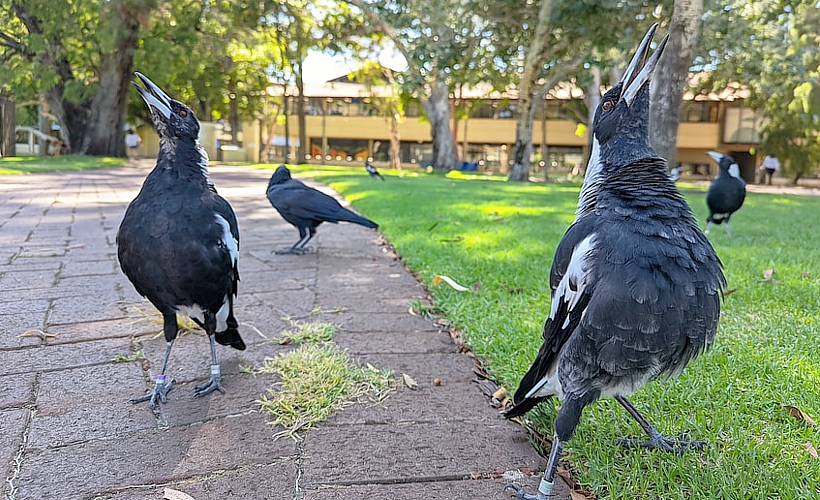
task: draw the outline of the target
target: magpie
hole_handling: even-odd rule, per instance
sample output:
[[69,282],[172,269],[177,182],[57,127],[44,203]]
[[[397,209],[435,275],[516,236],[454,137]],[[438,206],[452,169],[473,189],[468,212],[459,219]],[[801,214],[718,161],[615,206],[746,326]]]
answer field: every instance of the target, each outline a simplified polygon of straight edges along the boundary
[[376,167],[371,164],[369,160],[366,160],[365,165],[366,171],[367,171],[371,178],[378,178],[384,181],[385,179],[381,176]]
[[267,189],[267,197],[272,205],[286,221],[298,229],[300,238],[293,246],[274,253],[281,254],[303,254],[308,250],[304,247],[314,236],[319,225],[324,222],[337,223],[341,221],[351,222],[370,228],[378,228],[378,224],[343,207],[333,198],[292,178],[289,169],[284,165],[280,165],[271,177]]
[[209,177],[207,152],[197,143],[200,125],[191,108],[171,98],[143,74],[135,73],[144,86],[134,84],[139,94],[149,107],[154,125],[160,138],[159,152],[156,166],[147,176],[138,195],[128,206],[117,234],[118,256],[121,268],[140,295],[145,297],[162,313],[164,334],[167,345],[161,371],[152,392],[131,402],[135,403],[147,401],[153,409],[159,401],[165,403],[174,381],[166,379],[165,374],[172,348],[178,333],[177,313],[188,316],[206,331],[210,342],[212,363],[210,381],[195,388],[194,397],[203,396],[217,390],[224,393],[215,342],[241,350],[247,348],[238,331],[238,324],[233,313],[233,302],[237,293],[239,234],[237,219],[229,203],[219,195]]
[[541,402],[556,397],[563,401],[554,423],[554,437],[550,457],[536,496],[524,492],[517,484],[506,485],[517,492],[518,498],[544,500],[550,497],[562,447],[574,434],[584,408],[600,398],[615,398],[649,435],[648,441],[618,440],[621,445],[657,448],[676,453],[705,446],[705,442],[666,438],[660,434],[626,398],[652,380],[678,376],[687,364],[712,344],[717,326],[722,296],[726,283],[718,256],[698,226],[692,211],[668,176],[667,164],[651,147],[648,137],[651,77],[666,46],[668,35],[659,43],[656,52],[648,56],[657,23],[647,33],[620,81],[601,98],[592,125],[593,145],[574,220],[557,247],[550,274],[552,301],[550,313],[544,327],[543,343],[532,366],[521,381],[514,397],[514,406],[506,412],[506,418],[520,417]]
[[725,223],[727,236],[731,237],[729,222],[731,215],[741,207],[745,199],[746,193],[746,184],[739,175],[739,167],[734,159],[730,156],[711,151],[706,153],[719,164],[719,173],[710,185],[706,199],[709,211],[705,233],[709,234],[712,223],[717,224]]

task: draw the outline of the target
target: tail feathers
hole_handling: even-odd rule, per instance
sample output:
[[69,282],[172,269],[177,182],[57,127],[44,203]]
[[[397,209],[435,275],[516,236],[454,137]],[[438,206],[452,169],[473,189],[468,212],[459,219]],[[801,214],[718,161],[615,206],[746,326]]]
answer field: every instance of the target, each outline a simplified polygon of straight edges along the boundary
[[338,220],[341,221],[349,222],[361,225],[365,227],[376,229],[379,227],[378,224],[362,216],[356,214],[350,211],[346,211],[346,213],[340,215]]
[[215,333],[215,339],[217,343],[232,347],[238,350],[245,350],[246,346],[238,331],[238,324],[232,314],[227,319],[227,328],[223,331]]
[[515,406],[506,412],[504,415],[508,419],[521,416],[529,411],[542,401],[550,399],[549,395],[548,397],[532,398],[527,398],[520,401],[516,401]]

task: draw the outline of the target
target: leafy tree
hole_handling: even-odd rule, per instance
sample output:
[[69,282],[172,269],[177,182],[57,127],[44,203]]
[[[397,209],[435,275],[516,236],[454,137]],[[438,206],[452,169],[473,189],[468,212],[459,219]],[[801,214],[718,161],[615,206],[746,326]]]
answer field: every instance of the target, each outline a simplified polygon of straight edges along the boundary
[[477,3],[452,0],[433,2],[418,0],[403,0],[398,2],[385,0],[346,0],[359,8],[371,22],[371,28],[374,32],[378,30],[391,39],[408,64],[408,71],[400,76],[399,82],[403,91],[418,98],[430,123],[433,148],[432,167],[437,170],[447,171],[457,168],[455,141],[450,128],[450,94],[458,83],[481,81],[495,70],[492,42],[495,38],[492,28]]
[[58,2],[47,0],[7,1],[0,2],[0,56],[6,69],[0,77],[0,84],[21,100],[37,99],[40,93],[47,112],[60,124],[63,140],[68,151],[82,154],[123,156],[124,152],[122,133],[134,54],[137,48],[140,31],[147,22],[149,13],[155,6],[155,0],[129,0]]
[[820,146],[817,141],[820,130],[820,35],[820,11],[814,1],[793,1],[766,0],[752,3],[733,1],[710,6],[704,17],[701,53],[707,54],[696,61],[707,69],[711,69],[710,78],[703,83],[702,89],[720,89],[741,84],[748,88],[750,95],[745,104],[763,115],[766,121],[763,131],[762,150],[775,152],[780,158],[784,173],[791,175],[795,183],[803,176],[815,171],[820,162]]

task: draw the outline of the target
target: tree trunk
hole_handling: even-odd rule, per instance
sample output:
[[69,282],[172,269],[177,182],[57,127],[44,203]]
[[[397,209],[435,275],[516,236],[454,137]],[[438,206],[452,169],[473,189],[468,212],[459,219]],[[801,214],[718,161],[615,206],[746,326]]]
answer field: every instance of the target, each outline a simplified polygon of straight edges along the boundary
[[394,114],[388,118],[388,126],[390,137],[390,147],[389,156],[391,169],[401,170],[400,145],[400,135],[398,118],[396,114]]
[[533,149],[532,139],[533,135],[534,105],[533,87],[538,76],[540,67],[546,53],[545,49],[547,40],[550,34],[550,29],[551,0],[542,0],[535,32],[526,53],[523,70],[519,84],[519,107],[516,128],[516,140],[512,150],[513,164],[508,177],[509,181],[525,182],[529,180],[530,160]]
[[9,157],[16,156],[15,146],[16,144],[16,128],[15,105],[14,101],[11,95],[0,95],[0,129],[2,129],[2,140],[0,140],[0,156],[5,157]]
[[[533,150],[533,141],[534,101],[532,93],[528,92],[519,96],[519,114],[516,124],[516,141],[514,144],[512,153],[513,159],[512,168],[508,177],[508,181],[514,181],[525,182],[529,180],[529,175],[531,166],[530,161]],[[527,88],[532,88],[528,84]]]
[[667,47],[656,69],[651,87],[650,128],[650,142],[660,157],[666,159],[670,168],[676,167],[676,144],[683,93],[686,86],[690,67],[692,63],[699,32],[703,7],[703,0],[675,0],[669,28],[669,39]]
[[[590,70],[592,81],[586,91],[585,96],[588,111],[587,122],[587,146],[583,161],[583,165],[587,165],[592,148],[593,138],[593,128],[595,113],[600,102],[601,98],[600,90],[602,82],[601,79],[600,68],[596,65],[591,65]],[[612,80],[617,82],[619,80]]]
[[[79,153],[95,156],[112,156],[125,157],[124,132],[127,101],[133,58],[133,51],[124,48],[124,50],[104,55],[101,61],[99,82],[91,106],[91,110],[84,137]],[[136,43],[136,29],[132,40]]]
[[422,99],[422,103],[431,124],[431,130],[433,150],[432,166],[436,170],[446,172],[457,168],[454,143],[450,128],[450,116],[449,93],[447,87],[440,79],[431,84],[432,90],[431,94],[427,99]]

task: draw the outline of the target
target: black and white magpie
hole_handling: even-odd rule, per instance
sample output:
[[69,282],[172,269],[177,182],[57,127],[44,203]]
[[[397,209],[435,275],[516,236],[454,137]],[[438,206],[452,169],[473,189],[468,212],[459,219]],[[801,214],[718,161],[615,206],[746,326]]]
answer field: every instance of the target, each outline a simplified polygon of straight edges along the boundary
[[746,184],[740,176],[739,167],[734,159],[730,156],[715,152],[706,152],[710,157],[718,163],[719,169],[718,174],[709,187],[706,200],[710,212],[707,221],[706,234],[709,233],[712,223],[717,224],[725,223],[727,236],[731,237],[729,222],[731,215],[742,207],[746,194]]
[[224,393],[215,342],[241,350],[246,347],[238,331],[238,324],[233,314],[233,301],[237,293],[239,233],[236,216],[229,203],[218,194],[208,175],[208,155],[198,142],[199,122],[191,109],[170,97],[141,73],[135,73],[145,87],[134,86],[150,109],[153,122],[160,138],[160,147],[156,166],[147,176],[139,193],[127,209],[117,234],[118,258],[123,271],[139,293],[147,298],[162,313],[167,346],[161,370],[152,393],[131,402],[149,401],[153,409],[158,399],[164,404],[174,380],[166,381],[165,374],[172,347],[178,333],[177,313],[190,317],[206,331],[210,341],[212,364],[209,382],[195,388],[195,398],[217,390]]
[[303,254],[306,250],[305,245],[313,238],[319,225],[324,222],[337,223],[341,221],[351,222],[370,228],[378,228],[378,224],[343,207],[333,198],[292,178],[289,169],[284,165],[280,165],[271,177],[267,189],[267,198],[284,219],[298,229],[300,238],[294,245],[286,249],[275,252],[279,254]]
[[619,83],[605,94],[597,108],[592,129],[593,146],[575,217],[556,250],[550,276],[553,303],[544,327],[543,343],[531,368],[524,376],[514,396],[514,406],[505,414],[508,418],[520,416],[552,396],[564,401],[554,422],[554,439],[546,470],[536,496],[524,492],[518,485],[508,485],[523,499],[547,500],[551,492],[563,444],[572,438],[584,408],[600,398],[614,397],[650,436],[648,441],[619,440],[620,444],[663,449],[673,453],[704,446],[702,441],[687,442],[663,437],[626,398],[654,379],[673,377],[713,342],[725,283],[721,263],[673,182],[669,179],[666,162],[651,148],[648,136],[651,77],[669,37],[663,38],[654,54],[648,58],[656,24],[647,33]]
[[381,176],[376,167],[372,165],[369,160],[365,160],[365,166],[366,170],[372,179],[373,178],[378,178],[384,181],[385,179]]

